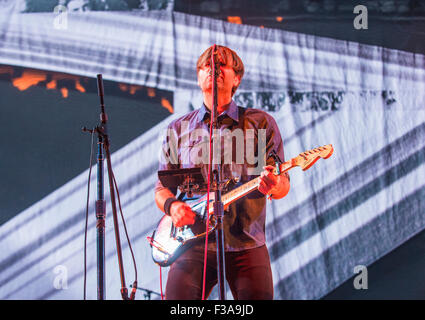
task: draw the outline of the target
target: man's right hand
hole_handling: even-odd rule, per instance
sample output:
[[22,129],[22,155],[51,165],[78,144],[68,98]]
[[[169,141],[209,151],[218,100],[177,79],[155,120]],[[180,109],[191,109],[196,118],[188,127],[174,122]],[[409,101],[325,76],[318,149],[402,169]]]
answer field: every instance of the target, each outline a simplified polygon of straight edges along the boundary
[[173,223],[175,227],[182,227],[186,225],[190,225],[195,223],[195,218],[196,214],[192,211],[190,206],[184,202],[180,201],[176,201],[171,204],[170,211],[170,215],[172,219]]

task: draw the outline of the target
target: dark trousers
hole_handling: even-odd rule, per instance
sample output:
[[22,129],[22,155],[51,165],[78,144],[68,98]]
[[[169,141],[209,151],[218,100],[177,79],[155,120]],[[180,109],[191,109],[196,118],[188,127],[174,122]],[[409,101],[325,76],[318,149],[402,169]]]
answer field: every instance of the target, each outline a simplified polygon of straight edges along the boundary
[[[266,245],[260,247],[237,252],[225,252],[226,278],[232,293],[235,300],[273,300],[273,285],[269,254]],[[184,252],[171,266],[169,270],[165,296],[167,300],[198,300],[202,299],[202,291],[204,260],[204,251],[202,247],[194,247]],[[207,259],[205,294],[206,299],[209,295],[213,288],[217,283],[217,274],[216,251],[209,251]]]

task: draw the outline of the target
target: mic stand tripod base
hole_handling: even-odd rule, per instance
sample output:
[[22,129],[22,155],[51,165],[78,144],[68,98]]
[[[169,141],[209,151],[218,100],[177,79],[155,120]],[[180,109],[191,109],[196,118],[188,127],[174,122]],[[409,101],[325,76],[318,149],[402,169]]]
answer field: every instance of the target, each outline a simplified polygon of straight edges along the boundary
[[214,188],[214,196],[213,207],[214,213],[216,220],[216,227],[215,234],[216,238],[217,270],[217,275],[219,296],[219,300],[226,300],[226,293],[225,270],[225,263],[224,240],[223,224],[224,214],[224,208],[223,203],[221,199],[222,190],[217,186],[221,186],[220,179],[220,164],[217,169],[213,171],[213,176],[215,177],[215,181],[213,182]]
[[216,233],[217,260],[217,269],[218,281],[219,299],[222,300],[226,300],[226,296],[225,273],[225,263],[224,244],[223,221],[224,215],[224,211],[223,204],[220,199],[220,201],[214,201],[214,212],[216,216],[216,220],[217,224],[215,233]]

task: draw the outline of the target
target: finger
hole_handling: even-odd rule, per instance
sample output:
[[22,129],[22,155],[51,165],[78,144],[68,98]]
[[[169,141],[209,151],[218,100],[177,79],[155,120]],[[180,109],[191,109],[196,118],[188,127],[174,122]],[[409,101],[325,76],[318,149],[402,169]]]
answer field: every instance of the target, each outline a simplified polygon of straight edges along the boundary
[[273,172],[269,171],[264,171],[264,176],[269,177],[273,178],[271,179],[275,178],[275,174],[274,176]]
[[185,216],[184,212],[180,211],[178,211],[173,217],[172,215],[173,224],[177,227],[182,227],[184,224],[184,216]]
[[195,216],[195,211],[194,213],[190,207],[185,207],[184,210],[184,214],[187,216]]
[[258,188],[259,192],[263,193],[261,194],[266,194],[263,189],[263,187],[259,186]]
[[182,219],[181,224],[184,225],[191,225],[195,223],[195,218],[190,216],[186,216]]
[[191,211],[191,206],[186,203],[183,203],[183,207],[186,208],[190,209]]
[[271,176],[273,173],[274,172],[267,170],[265,170],[261,172],[260,176],[262,177],[267,176]]
[[267,172],[263,172],[262,179],[263,180],[269,180],[269,174]]
[[176,218],[174,218],[173,221],[174,226],[177,227],[181,227],[181,223],[180,219]]
[[265,182],[272,187],[274,187],[277,183],[277,178],[275,176],[271,175],[268,175],[264,177]]
[[195,217],[194,216],[190,218],[189,218],[187,222],[188,225],[193,225],[195,222]]
[[272,187],[277,183],[272,178],[268,176],[265,176],[259,180],[268,186]]
[[263,180],[262,182],[261,180],[261,185],[263,188],[264,189],[269,189],[270,187],[268,183],[266,182],[268,181]]
[[258,189],[261,193],[266,194],[268,193],[269,189],[265,183],[261,181],[260,182],[260,183],[258,187]]
[[272,172],[274,170],[274,166],[268,165],[266,166],[265,166],[262,168],[268,172]]
[[181,218],[179,222],[182,226],[192,224],[196,223],[195,222],[196,215],[189,207],[184,209],[182,213]]
[[184,203],[181,203],[179,207],[178,208],[178,213],[179,211],[182,215],[186,214],[186,212],[192,211],[190,206]]
[[263,188],[259,188],[259,190],[263,195],[267,195],[268,193],[267,189]]

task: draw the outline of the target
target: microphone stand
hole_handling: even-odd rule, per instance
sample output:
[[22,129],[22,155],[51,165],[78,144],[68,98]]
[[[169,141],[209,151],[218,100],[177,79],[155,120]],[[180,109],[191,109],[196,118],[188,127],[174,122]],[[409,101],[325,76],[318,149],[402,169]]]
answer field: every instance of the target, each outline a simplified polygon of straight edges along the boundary
[[95,130],[98,135],[97,167],[97,199],[95,203],[97,241],[97,300],[104,300],[106,296],[105,291],[105,228],[106,206],[106,202],[104,199],[104,175],[103,177],[104,168],[103,164],[104,158],[104,139],[98,126]]
[[[220,160],[216,168],[213,172],[213,182],[215,195],[213,204],[213,208],[217,224],[215,234],[216,232],[217,260],[217,276],[218,282],[219,300],[226,300],[225,275],[224,237],[223,229],[224,207],[221,198],[221,179],[220,175],[221,171]],[[214,57],[217,53],[216,45],[214,44],[212,55],[212,62],[211,64],[213,76],[212,78],[213,82],[212,88],[213,92],[211,124],[214,132],[218,133],[219,125],[218,127],[217,102],[217,77],[221,69],[217,71],[215,58]],[[214,158],[211,154],[210,161]],[[213,148],[211,148],[211,153],[213,153]]]
[[113,176],[109,146],[110,147],[107,130],[107,122],[108,118],[104,106],[104,96],[102,74],[97,74],[98,89],[98,93],[100,100],[101,113],[100,114],[100,125],[91,130],[87,130],[84,126],[83,131],[96,132],[98,136],[97,174],[97,190],[96,213],[97,245],[97,296],[98,300],[105,300],[105,227],[106,205],[104,198],[104,182],[103,169],[104,151],[106,156],[109,182],[110,193],[112,209],[119,268],[121,283],[121,295],[123,300],[129,300],[128,293],[125,283],[125,277],[124,272],[117,214]]

